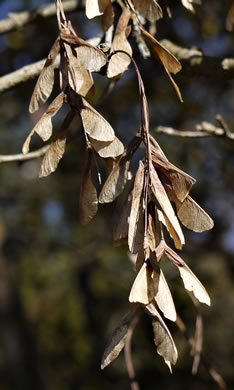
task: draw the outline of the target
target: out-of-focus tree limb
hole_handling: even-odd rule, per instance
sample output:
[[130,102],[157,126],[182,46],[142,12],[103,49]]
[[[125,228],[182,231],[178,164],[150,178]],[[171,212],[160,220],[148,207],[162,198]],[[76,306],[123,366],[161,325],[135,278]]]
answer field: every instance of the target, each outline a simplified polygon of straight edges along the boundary
[[[7,74],[1,77],[0,78],[0,93],[12,88],[31,79],[35,78],[39,76],[42,70],[46,60],[46,58],[45,58],[41,60],[25,66],[13,72]],[[102,38],[102,34],[100,34],[86,41],[95,46],[97,46],[100,42]],[[55,61],[54,67],[56,70],[59,66],[60,58],[59,54]]]
[[[36,21],[49,18],[56,15],[56,7],[54,3],[42,6],[32,11],[26,11],[14,13],[9,13],[7,18],[0,21],[0,34],[8,33]],[[83,0],[67,0],[63,2],[63,8],[66,13],[73,12],[79,10],[83,10],[85,1]]]
[[[185,49],[181,48],[184,58],[181,53],[178,57],[181,60],[183,67],[181,74],[186,75],[196,75],[203,76],[207,78],[234,79],[234,59],[224,59],[224,60],[212,57],[205,56],[196,49]],[[28,80],[37,77],[40,73],[46,60],[44,59],[25,66],[15,71],[1,77],[0,78],[0,93]],[[88,41],[88,42],[95,45],[100,41],[100,37],[96,37]],[[168,47],[174,55],[178,54],[176,50],[171,50],[171,46],[167,44]],[[54,68],[58,67],[59,60],[58,57]],[[170,42],[174,47],[178,48],[178,47]],[[194,54],[199,53],[201,54]]]
[[20,153],[22,154],[4,155],[0,155],[0,163],[5,162],[12,162],[29,160],[41,157],[42,156],[46,153],[50,145],[47,145],[37,150],[30,152],[26,154]]
[[234,78],[234,58],[219,58],[215,57],[207,56],[200,50],[194,47],[188,49],[179,46],[168,40],[164,40],[160,42],[177,57],[181,61],[182,67],[181,75],[188,76],[200,76],[208,78],[221,79],[225,79],[229,80]]
[[214,136],[220,137],[224,137],[229,139],[234,140],[234,133],[231,132],[227,124],[224,120],[221,115],[216,115],[216,119],[222,127],[217,127],[214,125],[210,123],[205,121],[200,124],[197,125],[194,131],[181,131],[173,128],[161,126],[159,126],[154,130],[158,133],[161,133],[166,134],[172,136],[177,136],[187,138],[198,138]]
[[[10,89],[20,84],[29,80],[37,77],[41,72],[45,63],[46,59],[42,59],[42,60],[36,62],[29,65],[27,65],[13,72],[7,74],[1,77],[0,78],[0,92]],[[57,57],[55,65],[55,67],[58,67],[59,61],[59,57]]]

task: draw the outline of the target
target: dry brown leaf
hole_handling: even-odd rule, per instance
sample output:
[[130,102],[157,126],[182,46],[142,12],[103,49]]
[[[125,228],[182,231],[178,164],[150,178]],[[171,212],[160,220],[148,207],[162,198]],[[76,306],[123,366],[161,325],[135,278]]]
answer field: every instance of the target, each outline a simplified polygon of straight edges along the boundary
[[103,142],[95,140],[90,137],[90,141],[94,149],[99,155],[100,157],[104,158],[108,158],[112,157],[113,158],[123,154],[124,150],[124,147],[121,141],[116,137],[115,137],[113,141],[109,142]]
[[177,214],[183,225],[192,230],[196,232],[201,232],[212,229],[214,225],[213,221],[207,213],[189,196],[182,202],[176,201]]
[[145,304],[145,305],[151,302],[154,298],[156,294],[158,289],[159,275],[147,262],[144,262],[141,268],[136,277],[131,289],[129,297],[129,302],[134,303],[138,302],[139,303]]
[[24,154],[28,153],[30,141],[32,136],[35,132],[41,137],[43,141],[46,141],[51,137],[52,133],[52,117],[54,117],[58,111],[62,106],[64,101],[64,94],[62,91],[53,101],[49,106],[46,111],[42,116],[30,133],[26,139],[23,145],[23,149],[22,150]]
[[81,224],[85,225],[89,223],[92,218],[94,217],[97,212],[98,208],[98,199],[97,192],[92,180],[91,166],[92,164],[92,151],[89,149],[87,149],[84,167],[82,175],[81,187],[80,192],[80,220]]
[[82,97],[75,92],[74,90],[70,89],[69,91],[69,95],[71,106],[78,111],[81,117],[85,131],[91,138],[98,141],[109,142],[113,141],[115,138],[115,134],[113,129],[109,123]]
[[50,51],[48,55],[47,59],[40,75],[35,86],[30,102],[29,107],[30,114],[38,110],[40,106],[46,102],[52,91],[54,83],[54,63],[56,58],[59,53],[60,49],[60,41],[58,37]]
[[154,196],[161,208],[164,215],[167,219],[169,223],[167,224],[173,237],[176,248],[181,249],[185,242],[182,230],[169,200],[166,192],[158,176],[156,171],[152,164],[150,167],[150,173],[152,188],[152,192]]
[[176,317],[177,317],[176,311],[173,299],[169,288],[165,278],[162,270],[160,268],[160,273],[158,286],[158,290],[155,296],[155,300],[159,308],[163,313],[165,317],[172,321],[176,321]]
[[[108,78],[113,79],[119,77],[127,70],[130,63],[131,63],[132,49],[127,39],[126,35],[126,31],[131,14],[131,12],[128,8],[124,8],[124,9],[119,19],[112,45],[111,50],[112,55],[111,56],[108,64],[107,73]],[[114,53],[118,51],[122,51],[128,54],[120,53]]]
[[116,359],[123,348],[125,344],[126,339],[129,326],[132,320],[136,313],[136,308],[134,308],[124,316],[117,328],[116,328],[112,337],[110,341],[105,350],[102,358],[101,369],[103,369],[107,366],[114,360]]
[[154,22],[158,20],[163,17],[163,13],[162,10],[157,1],[153,0],[144,1],[140,0],[132,0],[132,4],[133,3],[136,10],[145,18],[151,22]]
[[192,291],[196,298],[202,303],[204,303],[210,306],[210,298],[206,290],[199,280],[198,279],[193,273],[186,263],[182,260],[180,256],[170,248],[166,245],[166,250],[165,252],[167,256],[177,267],[178,268],[185,287],[188,291]]
[[158,312],[152,303],[145,307],[152,320],[153,329],[154,333],[154,341],[157,348],[157,351],[160,356],[162,356],[165,362],[168,366],[171,372],[171,364],[175,365],[178,355],[177,350],[172,337],[166,325]]
[[99,202],[102,203],[108,203],[113,201],[120,195],[123,190],[128,179],[128,175],[130,163],[130,161],[125,158],[124,159],[120,159],[109,175],[101,191],[99,198]]

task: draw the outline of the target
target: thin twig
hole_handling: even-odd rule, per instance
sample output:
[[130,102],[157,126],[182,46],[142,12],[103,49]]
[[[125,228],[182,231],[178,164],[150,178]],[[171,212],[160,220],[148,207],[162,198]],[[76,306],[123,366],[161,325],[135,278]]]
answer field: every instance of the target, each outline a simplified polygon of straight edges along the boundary
[[217,121],[221,124],[222,127],[217,127],[212,124],[208,122],[204,121],[200,124],[196,125],[196,127],[194,131],[182,131],[169,127],[159,126],[154,130],[158,133],[161,133],[173,136],[177,136],[187,138],[199,138],[215,136],[220,137],[224,137],[229,139],[234,140],[234,133],[231,132],[227,124],[224,120],[221,115],[217,115],[216,117]]
[[[225,383],[223,379],[219,373],[212,367],[210,365],[206,358],[202,355],[201,354],[200,359],[201,363],[206,369],[215,382],[216,382],[221,390],[226,390],[227,388]],[[195,341],[189,334],[187,330],[186,326],[181,318],[177,315],[176,324],[179,329],[181,332],[185,337],[189,345],[193,348],[194,348]]]
[[205,55],[202,51],[194,47],[188,48],[181,47],[172,42],[168,40],[162,40],[161,43],[174,55],[181,61],[182,66],[182,70],[180,73],[185,76],[205,77],[208,79],[215,79],[217,82],[217,79],[224,80],[224,79],[229,80],[234,78],[234,58],[224,58],[213,57]]
[[129,377],[131,390],[140,390],[139,384],[138,383],[136,379],[135,372],[132,359],[131,348],[131,342],[133,333],[139,319],[139,313],[134,316],[134,317],[132,321],[129,326],[125,343],[125,350],[124,348],[125,358],[126,364]]
[[[52,17],[56,14],[56,7],[54,3],[50,3],[52,4],[45,5],[31,11],[26,11],[14,13],[9,13],[7,18],[0,21],[0,34],[8,33],[17,29],[21,28],[26,25],[35,22]],[[80,10],[84,10],[84,6],[85,4],[84,0],[68,0],[63,2],[63,7],[65,12],[68,13]]]
[[45,154],[49,148],[50,145],[47,145],[35,151],[30,152],[26,154],[20,153],[22,154],[4,155],[0,155],[0,163],[5,162],[12,162],[29,160],[41,157],[41,156],[45,155]]

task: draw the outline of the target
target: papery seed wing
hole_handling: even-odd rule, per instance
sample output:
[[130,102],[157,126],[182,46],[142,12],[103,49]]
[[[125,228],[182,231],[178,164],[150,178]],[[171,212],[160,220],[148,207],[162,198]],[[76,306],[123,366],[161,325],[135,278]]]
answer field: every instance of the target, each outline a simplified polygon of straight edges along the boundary
[[[159,178],[155,169],[151,165],[150,170],[150,174],[152,186],[152,192],[155,198],[159,204],[161,208],[164,215],[168,220],[172,226],[171,233],[175,232],[176,233],[175,244],[178,249],[181,249],[184,243],[184,238],[183,233],[180,226],[177,218],[172,207],[165,190]],[[174,239],[174,234],[173,237]]]
[[125,344],[126,339],[129,326],[136,313],[136,307],[129,312],[125,315],[115,330],[111,339],[105,350],[102,358],[101,369],[103,369],[111,363],[112,361],[116,359],[123,348]]
[[136,10],[145,18],[151,22],[154,22],[158,20],[163,17],[163,14],[162,10],[157,1],[153,0],[144,1],[140,0],[132,0],[133,3]]
[[[126,35],[126,31],[131,14],[130,10],[127,8],[125,8],[122,13],[118,23],[113,41],[111,50],[112,54],[109,61],[107,71],[107,76],[112,79],[120,76],[127,70],[130,63],[131,63],[132,49],[127,39]],[[118,53],[119,50],[122,53]]]
[[152,319],[153,330],[154,334],[154,341],[157,348],[157,351],[160,356],[162,356],[165,362],[168,366],[171,372],[171,364],[175,364],[177,360],[178,355],[176,347],[172,337],[166,325],[158,312],[153,304],[146,305],[146,310]]
[[99,155],[100,157],[104,158],[108,158],[112,157],[113,158],[123,154],[124,150],[124,147],[121,141],[116,137],[115,137],[113,141],[109,142],[104,142],[95,140],[90,137],[90,141],[94,149]]
[[98,199],[97,192],[92,180],[91,166],[92,162],[92,152],[89,148],[86,152],[86,156],[82,176],[80,195],[80,218],[81,224],[85,225],[89,223],[92,218],[96,215],[98,208]]
[[48,55],[47,59],[40,75],[35,86],[30,102],[29,108],[30,114],[38,110],[40,106],[46,102],[52,91],[54,83],[54,65],[56,58],[59,53],[60,49],[60,42],[58,37],[50,51]]
[[143,214],[141,219],[140,211],[141,211],[143,206],[142,201],[142,195],[144,183],[144,165],[142,161],[140,161],[139,164],[138,170],[136,174],[134,185],[132,193],[132,200],[131,211],[129,221],[128,243],[130,252],[134,253],[138,252],[138,249],[134,251],[134,243],[137,231],[138,225],[138,219],[143,220]]
[[207,213],[189,196],[185,198],[185,199],[182,203],[180,202],[176,202],[177,213],[179,218],[184,225],[185,226],[190,229],[196,232],[201,232],[212,229],[214,225],[213,221]]
[[125,159],[123,159],[118,162],[109,175],[103,187],[99,197],[99,202],[102,203],[108,203],[113,201],[120,195],[123,190],[128,179],[128,175],[130,163],[130,161]]
[[129,302],[136,302],[144,304],[147,304],[151,302],[156,294],[158,287],[159,277],[158,273],[153,270],[151,266],[149,268],[148,263],[144,262],[141,268],[136,277],[130,292],[129,298]]
[[118,246],[122,244],[127,242],[128,233],[129,225],[128,220],[130,215],[132,198],[130,193],[128,197],[126,202],[125,202],[118,221],[114,229],[114,242],[115,246]]
[[110,124],[82,97],[75,92],[72,88],[69,92],[69,96],[72,107],[78,111],[81,117],[85,131],[89,136],[98,141],[109,142],[114,140],[115,136],[114,131]]
[[32,135],[36,132],[42,139],[44,141],[46,141],[51,137],[52,133],[52,116],[53,118],[62,106],[64,101],[64,94],[62,91],[53,101],[49,106],[46,111],[42,116],[41,118],[34,127],[26,139],[23,146],[23,152],[24,154],[28,153],[29,149],[29,145],[31,140]]
[[195,184],[196,180],[192,177],[179,169],[171,163],[168,160],[155,139],[150,135],[150,140],[152,156],[152,161],[154,166],[160,170],[169,180],[171,184],[176,195],[181,202],[186,198],[192,187]]
[[173,79],[170,73],[176,74],[177,73],[182,69],[182,67],[180,63],[174,55],[166,48],[154,37],[150,34],[142,27],[141,26],[141,30],[145,38],[151,45],[155,54],[156,54],[162,64],[168,75],[172,83],[181,102],[183,102],[182,96],[180,91],[177,85]]
[[182,260],[180,256],[167,246],[166,248],[166,252],[165,252],[167,256],[177,267],[178,268],[185,287],[188,291],[192,291],[197,299],[202,303],[205,303],[210,306],[210,298],[206,290],[202,284],[198,279],[193,273],[186,263]]
[[165,278],[162,270],[160,268],[160,274],[158,286],[158,290],[155,296],[155,300],[159,308],[163,313],[165,317],[172,321],[176,321],[177,316],[175,307],[173,299],[169,288]]
[[62,125],[58,135],[55,141],[51,143],[51,144],[44,157],[41,164],[39,176],[40,178],[43,177],[50,175],[51,173],[55,171],[65,151],[66,142],[67,134],[67,130],[72,121],[74,117],[75,113],[74,111],[70,111],[65,118]]

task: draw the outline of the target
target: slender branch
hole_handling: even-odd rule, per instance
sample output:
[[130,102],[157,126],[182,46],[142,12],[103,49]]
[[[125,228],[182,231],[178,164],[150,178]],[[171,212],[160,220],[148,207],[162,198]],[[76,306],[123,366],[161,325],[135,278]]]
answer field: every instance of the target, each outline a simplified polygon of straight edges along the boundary
[[139,384],[136,380],[135,372],[132,359],[131,348],[131,342],[133,333],[139,319],[139,314],[136,314],[133,319],[128,329],[125,345],[125,350],[124,348],[125,355],[125,359],[129,377],[131,390],[140,390]]
[[[36,78],[41,72],[45,63],[46,59],[42,59],[42,60],[36,62],[29,65],[27,65],[15,71],[1,77],[0,78],[0,92],[3,92],[31,79]],[[57,68],[59,64],[59,57],[57,57],[55,65],[56,69]]]
[[177,57],[181,61],[182,65],[182,69],[181,74],[185,76],[196,76],[222,80],[225,79],[229,80],[234,78],[234,58],[220,58],[203,55],[205,54],[199,49],[193,47],[188,49],[181,47],[168,40],[164,40],[160,42]]
[[221,115],[216,115],[216,119],[222,127],[217,127],[214,125],[208,122],[204,121],[196,126],[195,131],[182,131],[169,127],[159,126],[154,130],[158,133],[161,133],[173,136],[177,136],[187,138],[198,138],[214,136],[227,138],[233,140],[234,140],[234,133],[231,132],[227,124],[224,120]]
[[[206,358],[202,355],[200,356],[200,360],[203,365],[209,373],[210,375],[213,379],[218,385],[221,390],[226,390],[227,388],[225,383],[223,379],[219,373],[212,367],[210,365]],[[176,324],[178,328],[185,337],[189,345],[193,348],[194,348],[195,341],[189,334],[187,330],[186,326],[181,318],[177,315]]]
[[[31,64],[25,66],[13,72],[7,74],[1,77],[0,78],[0,93],[10,89],[22,83],[26,82],[31,79],[33,79],[39,76],[42,70],[46,60],[46,58]],[[98,34],[98,35],[86,41],[89,43],[95,46],[97,46],[100,42],[102,38],[102,34]],[[55,61],[54,67],[56,70],[59,66],[60,58],[59,54]]]
[[[56,15],[56,7],[54,3],[42,6],[32,11],[26,11],[14,13],[9,13],[7,18],[0,21],[0,34],[8,33],[17,29],[21,28],[26,25],[43,19],[47,19],[55,15]],[[85,4],[84,0],[68,0],[63,2],[63,7],[65,12],[68,13],[84,9],[84,4]]]
[[29,160],[43,156],[47,151],[50,145],[47,145],[35,151],[30,152],[26,154],[21,153],[23,154],[5,155],[0,155],[0,163],[5,162],[9,162],[22,161]]

